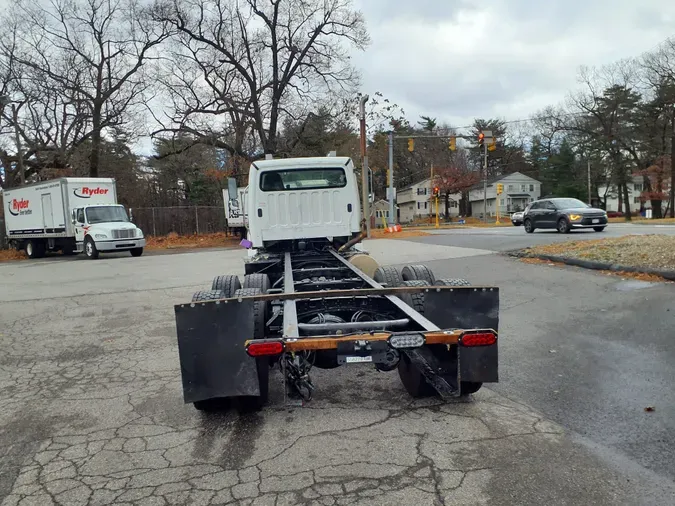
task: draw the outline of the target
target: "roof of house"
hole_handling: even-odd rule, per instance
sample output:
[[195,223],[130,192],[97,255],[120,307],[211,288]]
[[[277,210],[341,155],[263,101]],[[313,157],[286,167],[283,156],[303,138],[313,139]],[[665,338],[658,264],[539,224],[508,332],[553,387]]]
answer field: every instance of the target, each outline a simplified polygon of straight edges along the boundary
[[[488,178],[487,185],[489,186],[499,182],[508,178],[512,176],[520,176],[531,180],[537,183],[541,182],[537,180],[520,172],[514,172],[489,179]],[[484,184],[482,181],[471,187],[470,190],[481,189],[483,188]]]

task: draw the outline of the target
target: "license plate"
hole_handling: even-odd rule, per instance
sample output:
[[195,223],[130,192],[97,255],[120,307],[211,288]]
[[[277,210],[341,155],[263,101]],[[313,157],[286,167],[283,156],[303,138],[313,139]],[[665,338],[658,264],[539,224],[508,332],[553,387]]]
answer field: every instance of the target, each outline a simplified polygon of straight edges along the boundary
[[373,360],[372,356],[346,356],[345,359],[346,363],[365,363],[372,362]]
[[596,224],[594,223],[598,223],[601,221],[598,219],[594,219],[593,218],[592,223]]

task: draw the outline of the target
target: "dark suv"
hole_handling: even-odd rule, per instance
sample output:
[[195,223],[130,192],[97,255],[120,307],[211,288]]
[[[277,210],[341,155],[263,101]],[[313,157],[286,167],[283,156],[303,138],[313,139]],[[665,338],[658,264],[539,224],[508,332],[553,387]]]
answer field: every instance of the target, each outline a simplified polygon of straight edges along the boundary
[[526,232],[531,233],[536,229],[556,229],[561,233],[568,233],[571,229],[580,228],[591,228],[597,232],[602,232],[608,224],[607,214],[604,210],[591,207],[578,199],[568,198],[550,198],[533,202],[525,212],[523,222]]

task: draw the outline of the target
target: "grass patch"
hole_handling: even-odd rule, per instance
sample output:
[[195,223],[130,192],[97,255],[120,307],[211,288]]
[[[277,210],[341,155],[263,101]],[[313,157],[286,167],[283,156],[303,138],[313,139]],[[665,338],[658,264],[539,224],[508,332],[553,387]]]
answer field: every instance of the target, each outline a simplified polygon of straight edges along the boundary
[[222,247],[233,248],[238,246],[240,241],[238,237],[228,236],[223,232],[217,233],[181,236],[175,233],[171,233],[165,236],[159,236],[155,237],[151,236],[146,237],[146,250],[177,249],[211,248]]
[[633,235],[606,239],[564,242],[532,247],[527,249],[528,253],[539,255],[549,255],[593,261],[631,267],[642,267],[666,270],[675,270],[675,236],[651,234],[649,235]]

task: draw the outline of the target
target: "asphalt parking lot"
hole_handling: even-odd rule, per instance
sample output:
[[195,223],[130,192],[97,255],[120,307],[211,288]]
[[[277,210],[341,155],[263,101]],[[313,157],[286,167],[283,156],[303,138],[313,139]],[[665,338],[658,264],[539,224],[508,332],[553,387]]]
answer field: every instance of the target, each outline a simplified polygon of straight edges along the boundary
[[[474,245],[473,249],[407,241],[374,241],[369,248],[381,263],[423,262],[433,266],[439,276],[467,277],[480,283],[492,278],[502,287],[503,341],[502,384],[484,389],[467,402],[411,401],[394,373],[378,373],[363,365],[312,374],[317,388],[312,402],[304,407],[284,405],[278,375],[273,379],[271,405],[261,413],[242,415],[233,410],[208,417],[183,404],[172,305],[188,300],[192,292],[209,285],[213,275],[231,272],[243,274],[242,251],[211,251],[159,256],[104,258],[96,262],[52,260],[0,264],[0,501],[4,505],[154,504],[278,504],[418,504],[667,504],[675,502],[673,479],[578,431],[552,421],[504,385],[526,380],[517,371],[533,367],[543,370],[552,364],[537,363],[540,353],[549,357],[550,341],[536,342],[540,334],[563,320],[563,310],[548,298],[544,307],[551,308],[552,318],[522,312],[521,308],[536,301],[524,299],[523,287],[535,281],[564,288],[565,270],[520,264]],[[670,411],[658,409],[652,421],[666,424]],[[668,295],[661,286],[644,288],[657,297]],[[595,285],[608,287],[606,280],[584,272]]]

